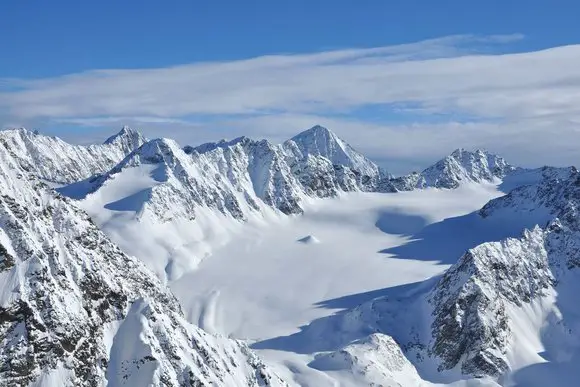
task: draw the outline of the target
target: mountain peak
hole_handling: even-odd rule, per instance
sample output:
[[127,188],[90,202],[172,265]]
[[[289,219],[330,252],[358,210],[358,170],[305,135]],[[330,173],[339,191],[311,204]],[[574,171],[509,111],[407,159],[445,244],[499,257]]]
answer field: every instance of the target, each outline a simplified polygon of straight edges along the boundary
[[332,140],[337,141],[342,141],[334,132],[327,128],[323,126],[319,125],[314,126],[301,132],[290,139],[294,141],[299,141],[310,138],[318,138],[323,139],[327,141]]
[[108,138],[104,142],[104,144],[130,143],[133,144],[140,143],[139,146],[147,140],[140,132],[125,125],[121,129],[119,132]]
[[414,173],[401,177],[387,181],[381,190],[388,191],[407,191],[419,188],[425,188],[430,187],[451,189],[459,187],[462,183],[470,183],[493,182],[498,179],[502,179],[518,169],[511,165],[503,158],[484,150],[480,149],[473,151],[469,151],[463,148],[458,148],[450,154],[424,170],[420,173]]
[[326,127],[319,125],[315,125],[309,129],[305,130],[284,143],[284,147],[291,150],[297,156],[321,156],[329,160],[332,164],[345,166],[363,174],[369,176],[377,176],[382,173],[378,166],[364,156]]
[[440,188],[455,188],[462,182],[479,182],[486,181],[490,182],[497,178],[501,179],[514,170],[516,169],[506,162],[503,158],[496,155],[480,149],[473,151],[468,151],[462,148],[458,148],[445,158],[423,171],[423,175],[428,186],[434,186]]
[[452,157],[459,157],[464,153],[467,151],[463,148],[457,148],[449,155]]
[[182,150],[177,143],[173,140],[165,138],[156,138],[148,141],[143,144],[131,154],[127,157],[130,158],[134,155],[149,162],[158,163],[168,159],[166,158],[172,159],[176,156],[174,155]]
[[475,156],[479,157],[486,156],[490,157],[501,158],[500,157],[487,151],[488,150],[479,149],[473,150],[475,151],[470,151],[464,148],[456,148],[449,156],[458,159],[456,158],[461,158],[467,156]]
[[[30,138],[34,136],[41,135],[39,131],[37,130],[30,130],[23,127],[20,127],[16,128],[11,128],[5,129],[0,131],[0,134],[3,134],[7,136],[15,135],[17,136]],[[43,136],[46,137],[50,137],[48,136]],[[51,137],[49,138],[53,138],[55,137]]]

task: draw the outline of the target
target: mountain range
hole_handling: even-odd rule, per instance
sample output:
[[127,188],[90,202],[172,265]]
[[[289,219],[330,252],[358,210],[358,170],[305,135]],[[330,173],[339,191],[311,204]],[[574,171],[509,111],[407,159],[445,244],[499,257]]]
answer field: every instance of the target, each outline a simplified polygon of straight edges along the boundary
[[[343,385],[423,386],[478,382],[494,385],[534,386],[539,374],[563,376],[559,385],[573,385],[574,363],[580,342],[580,312],[573,299],[577,291],[580,242],[580,174],[575,167],[527,169],[510,165],[502,158],[482,150],[459,149],[422,171],[395,178],[323,126],[315,126],[280,144],[243,137],[195,146],[181,146],[171,139],[148,139],[128,126],[99,145],[79,146],[23,129],[0,131],[0,295],[0,384],[8,386],[140,386],[262,386],[317,385],[306,377],[312,369],[339,379]],[[393,232],[377,220],[375,225],[388,235],[403,235],[405,243],[386,252],[392,255],[406,248],[415,260],[421,260],[413,245],[434,237],[440,250],[459,239],[464,253],[448,257],[449,263],[439,274],[406,286],[397,296],[380,294],[340,308],[339,312],[306,322],[287,338],[254,342],[238,336],[228,337],[207,322],[212,303],[205,305],[199,319],[191,319],[172,287],[251,227],[282,227],[293,219],[308,216],[317,207],[349,196],[388,201],[428,199],[452,190],[485,190],[498,188],[485,206],[469,214],[429,222],[395,211],[382,216],[398,227],[409,224],[414,229]],[[291,339],[293,352],[308,355],[308,373],[261,356]],[[300,239],[317,241],[297,248],[324,249],[325,239],[310,235]],[[441,237],[435,230],[455,221],[460,225]],[[477,237],[465,238],[461,226],[478,231]],[[316,351],[303,349],[302,343],[317,343]],[[347,222],[338,216],[333,222]],[[264,260],[278,260],[275,254]]]

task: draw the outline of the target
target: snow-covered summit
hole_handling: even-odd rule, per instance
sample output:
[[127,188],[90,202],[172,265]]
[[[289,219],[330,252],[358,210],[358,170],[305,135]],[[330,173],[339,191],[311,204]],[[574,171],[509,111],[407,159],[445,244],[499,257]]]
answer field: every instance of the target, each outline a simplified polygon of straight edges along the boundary
[[430,187],[451,189],[456,188],[461,184],[473,182],[477,183],[486,182],[491,182],[502,179],[518,169],[510,165],[506,160],[501,157],[483,150],[469,151],[459,148],[446,157],[419,173],[414,173],[401,177],[384,181],[382,183],[381,190],[389,192],[406,191]]
[[486,181],[490,182],[496,179],[504,178],[509,173],[516,169],[510,165],[501,157],[482,150],[477,150],[473,152],[467,151],[463,149],[457,149],[449,156],[440,161],[433,166],[423,171],[426,185],[443,188],[454,188],[463,182],[481,182]]
[[284,147],[297,157],[302,158],[309,156],[321,156],[328,160],[334,165],[339,165],[348,167],[365,175],[372,176],[378,175],[382,172],[378,166],[353,148],[330,130],[320,125],[317,125],[300,133],[284,143]]
[[123,126],[123,128],[119,132],[105,140],[103,144],[113,145],[119,147],[123,150],[125,154],[129,153],[140,146],[148,140],[138,131],[127,126]]
[[[118,209],[133,209],[138,217],[148,217],[163,222],[178,218],[195,220],[197,207],[207,208],[240,219],[245,217],[242,207],[249,211],[244,205],[246,201],[231,185],[228,181],[220,176],[216,166],[211,163],[201,163],[188,154],[173,140],[161,138],[148,141],[125,157],[121,162],[109,171],[92,180],[86,192],[91,194],[91,200],[96,200],[100,197],[108,200],[121,201],[128,205]],[[130,186],[136,186],[136,176],[140,176],[141,191],[134,193]],[[128,192],[132,193],[127,197],[123,196]]]

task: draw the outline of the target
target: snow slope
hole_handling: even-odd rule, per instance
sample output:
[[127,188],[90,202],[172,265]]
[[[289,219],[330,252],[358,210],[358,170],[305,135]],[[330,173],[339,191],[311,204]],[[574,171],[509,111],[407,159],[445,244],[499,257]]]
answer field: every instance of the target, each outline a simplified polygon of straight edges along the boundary
[[[458,258],[465,248],[472,247],[484,241],[519,234],[520,223],[498,230],[498,223],[481,219],[481,223],[472,229],[471,245],[446,246],[440,243],[441,236],[459,231],[466,216],[472,221],[470,214],[488,200],[501,194],[492,186],[467,185],[456,190],[423,190],[393,195],[362,193],[352,193],[310,204],[301,217],[281,219],[264,224],[250,222],[231,236],[228,243],[213,250],[210,257],[202,262],[197,269],[170,283],[170,287],[179,299],[190,322],[211,323],[211,330],[254,342],[253,347],[280,374],[302,386],[367,385],[356,370],[336,370],[325,361],[323,366],[316,359],[322,354],[330,355],[358,338],[364,341],[359,345],[381,345],[377,359],[359,361],[379,364],[381,356],[397,356],[398,350],[381,347],[391,339],[366,342],[366,334],[341,335],[341,329],[330,323],[335,313],[388,294],[396,294],[416,283],[441,274],[450,265],[438,259],[450,254]],[[320,242],[310,244],[296,243],[306,235],[314,235]],[[383,371],[372,369],[368,377],[374,381]],[[440,229],[417,239],[425,230],[433,227]],[[416,258],[408,257],[406,247],[418,253]],[[311,324],[320,326],[307,333],[302,329]],[[399,376],[398,382],[405,386],[406,376]],[[367,367],[368,363],[357,363],[358,370]],[[361,347],[354,345],[351,351],[359,351]],[[354,327],[356,320],[344,324]],[[211,319],[206,318],[210,309]],[[448,219],[460,219],[457,223]]]
[[98,229],[92,220],[69,199],[57,194],[22,166],[22,159],[13,153],[11,147],[0,146],[0,384],[4,386],[133,386],[137,385],[168,386],[201,385],[246,386],[285,385],[242,343],[219,336],[210,335],[184,320],[179,302],[140,261],[125,254]]
[[[202,383],[220,385],[283,385],[280,375],[293,386],[400,386],[539,386],[557,378],[559,385],[576,385],[580,322],[575,301],[580,230],[578,220],[580,176],[575,168],[520,169],[487,152],[458,150],[422,172],[398,178],[390,176],[327,129],[316,126],[279,145],[244,138],[183,148],[170,139],[145,140],[127,127],[101,145],[81,147],[19,129],[0,133],[2,211],[0,215],[0,274],[3,278],[0,309],[0,377],[5,384],[40,385],[178,385]],[[57,195],[41,182],[72,183],[57,189],[77,202]],[[266,361],[268,367],[241,341],[246,341]]]
[[[323,369],[345,373],[354,376],[362,385],[376,383],[382,364],[388,363],[396,352],[389,337],[399,345],[409,363],[402,362],[394,369],[407,369],[398,382],[417,383],[414,371],[420,376],[420,383],[471,384],[518,386],[576,386],[580,373],[576,370],[580,344],[580,323],[576,300],[579,278],[580,224],[578,220],[580,175],[575,168],[543,168],[533,172],[535,179],[525,178],[531,185],[517,187],[510,194],[491,200],[478,214],[480,222],[498,225],[520,216],[530,229],[517,238],[498,238],[490,233],[491,239],[470,249],[440,277],[395,289],[338,314],[312,321],[298,333],[257,344],[256,348],[282,348],[289,344],[297,352],[322,352],[311,365]],[[394,374],[382,371],[382,381],[389,384]],[[366,351],[354,359],[352,352],[362,345]],[[533,224],[539,219],[546,221],[545,229]]]

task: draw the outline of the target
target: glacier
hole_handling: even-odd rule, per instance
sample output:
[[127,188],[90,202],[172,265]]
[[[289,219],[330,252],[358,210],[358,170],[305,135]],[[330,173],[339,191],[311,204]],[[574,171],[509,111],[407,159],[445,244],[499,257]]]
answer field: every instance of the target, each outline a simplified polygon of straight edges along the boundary
[[577,168],[520,168],[485,150],[458,149],[426,169],[399,177],[393,176],[327,129],[317,125],[279,144],[243,137],[195,146],[181,146],[169,138],[149,139],[127,126],[101,144],[80,146],[24,129],[0,131],[0,283],[0,380],[3,385],[28,386],[84,385],[347,386],[542,386],[556,379],[561,386],[575,386],[580,324],[575,300],[580,239],[578,219],[580,177]]

